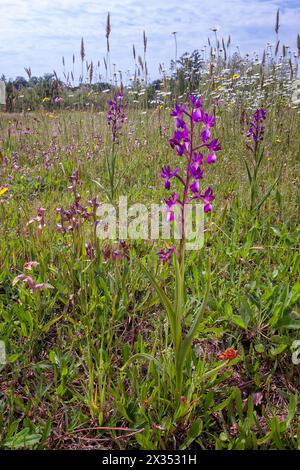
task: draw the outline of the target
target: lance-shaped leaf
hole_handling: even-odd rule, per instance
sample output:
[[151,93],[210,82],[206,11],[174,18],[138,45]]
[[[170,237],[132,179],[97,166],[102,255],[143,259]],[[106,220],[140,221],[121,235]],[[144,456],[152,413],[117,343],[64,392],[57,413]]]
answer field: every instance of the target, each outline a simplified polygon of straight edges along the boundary
[[149,279],[156,292],[162,303],[165,309],[171,329],[173,339],[175,336],[176,329],[175,320],[175,313],[171,303],[169,299],[166,295],[163,290],[159,285],[152,273],[149,271],[147,269],[142,263],[141,266],[142,269]]

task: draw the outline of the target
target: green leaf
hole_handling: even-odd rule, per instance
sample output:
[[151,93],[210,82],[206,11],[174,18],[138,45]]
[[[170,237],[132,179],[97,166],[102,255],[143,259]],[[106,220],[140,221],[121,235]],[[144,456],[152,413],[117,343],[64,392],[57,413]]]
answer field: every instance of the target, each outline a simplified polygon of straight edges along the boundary
[[176,256],[175,263],[175,319],[174,317],[175,325],[175,335],[174,339],[175,345],[175,354],[178,353],[181,341],[182,328],[181,327],[181,321],[184,316],[184,266],[180,264]]
[[275,356],[280,354],[285,351],[285,349],[289,346],[286,344],[282,344],[280,345],[276,348],[272,348],[271,353],[272,356]]
[[203,423],[201,419],[199,418],[193,423],[190,429],[187,434],[187,437],[184,443],[180,446],[180,450],[184,450],[191,445],[196,438],[201,434],[203,427]]
[[223,368],[228,366],[230,362],[230,361],[226,360],[228,361],[223,362],[223,363],[207,372],[203,373],[201,377],[202,381],[204,381],[212,377],[213,376],[218,374]]
[[232,321],[237,325],[242,328],[242,329],[247,330],[247,326],[241,317],[237,315],[235,315],[231,317]]
[[300,329],[300,320],[297,320],[288,315],[284,315],[276,324],[277,328],[296,329]]
[[241,296],[239,296],[240,300],[240,306],[241,316],[243,321],[245,325],[248,325],[252,317],[252,310],[250,305],[247,299]]
[[286,428],[289,428],[293,419],[295,415],[297,410],[298,400],[298,396],[296,395],[292,395],[290,398],[289,402],[288,413],[286,420]]
[[248,164],[245,158],[243,158],[244,163],[246,168],[247,173],[250,184],[252,183],[252,177],[250,169]]
[[175,322],[176,322],[174,310],[170,301],[150,271],[148,271],[146,267],[141,263],[141,267],[142,269],[149,279],[152,285],[155,289],[165,309],[168,319],[172,333],[172,337],[175,338],[176,330],[176,326]]
[[193,340],[197,332],[197,329],[202,319],[203,314],[206,306],[209,294],[210,288],[210,266],[208,269],[208,276],[206,289],[203,301],[188,332],[185,337],[180,347],[179,351],[178,364],[182,368],[186,357],[191,348]]
[[50,329],[52,325],[53,326],[56,323],[61,319],[63,315],[60,315],[60,316],[53,319],[46,323],[47,324],[41,327],[42,331],[47,333]]
[[233,398],[232,393],[231,395],[224,400],[224,401],[217,405],[213,407],[212,411],[214,412],[218,412],[223,410],[224,408],[228,407],[228,406],[231,402]]
[[98,181],[97,180],[93,180],[93,182],[97,184],[101,189],[103,192],[107,197],[109,200],[109,195],[110,195],[109,191]]
[[145,360],[149,362],[154,362],[157,367],[161,370],[165,370],[164,369],[161,363],[153,356],[149,354],[145,353],[137,353],[129,358],[128,360],[120,369],[121,372],[127,368],[130,364],[136,360]]
[[261,343],[257,343],[259,344],[255,344],[255,346],[254,346],[256,351],[259,353],[261,353],[265,352],[265,348],[263,344]]
[[281,176],[281,170],[280,170],[279,174],[273,183],[270,187],[269,189],[265,194],[257,206],[256,206],[254,210],[257,211],[258,211],[263,204],[269,196],[274,188],[278,182]]
[[37,433],[30,433],[30,429],[28,428],[24,428],[23,430],[16,434],[12,437],[8,439],[4,442],[4,447],[6,447],[10,449],[18,449],[31,447],[39,443],[42,437],[42,435]]
[[41,443],[45,443],[48,438],[49,437],[51,432],[52,426],[51,418],[49,417],[46,421],[42,432],[41,439]]

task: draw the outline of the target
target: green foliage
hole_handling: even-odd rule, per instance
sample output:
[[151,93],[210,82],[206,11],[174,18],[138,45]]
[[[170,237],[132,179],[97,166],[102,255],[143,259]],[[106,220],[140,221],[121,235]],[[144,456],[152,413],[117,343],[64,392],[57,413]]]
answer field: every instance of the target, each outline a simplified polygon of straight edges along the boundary
[[[78,188],[84,205],[97,194],[99,202],[106,202],[106,193],[94,180],[110,187],[104,163],[110,144],[104,115],[92,111],[85,113],[62,111],[50,115],[40,112],[21,115],[0,114],[0,187],[7,184],[9,189],[0,199],[0,340],[5,342],[7,364],[1,365],[0,404],[0,448],[66,448],[169,449],[296,449],[300,449],[300,428],[298,422],[300,293],[299,216],[299,113],[274,101],[273,116],[266,125],[265,156],[260,165],[261,194],[266,194],[280,170],[282,175],[254,219],[248,211],[247,178],[241,157],[244,153],[244,129],[240,127],[243,110],[224,106],[219,107],[219,134],[224,146],[218,164],[207,178],[217,194],[214,213],[205,219],[205,244],[201,251],[187,253],[182,293],[182,272],[159,262],[155,254],[161,247],[157,241],[128,240],[125,256],[115,260],[103,254],[120,248],[95,241],[91,221],[86,221],[76,233],[60,233],[55,226],[60,222],[56,209],[69,206],[73,197],[67,190],[70,175],[78,169],[81,176]],[[118,148],[118,193],[128,195],[128,202],[156,203],[165,195],[158,177],[164,163],[172,158],[166,144],[171,123],[168,110],[157,108],[144,111],[133,103],[128,109],[128,121]],[[21,281],[13,283],[28,261],[38,261],[38,265],[27,273],[38,283],[46,283],[54,287],[34,292]],[[45,226],[40,230],[36,222],[27,225],[36,215],[38,207],[45,207]],[[220,361],[219,355],[230,346],[239,352],[233,361]],[[98,256],[88,258],[85,247],[91,241]]]

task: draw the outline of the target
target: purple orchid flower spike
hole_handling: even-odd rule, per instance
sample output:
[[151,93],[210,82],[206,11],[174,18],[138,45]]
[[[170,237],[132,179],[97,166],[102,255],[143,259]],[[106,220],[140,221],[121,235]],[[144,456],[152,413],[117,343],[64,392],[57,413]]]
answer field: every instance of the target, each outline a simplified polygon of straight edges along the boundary
[[262,144],[264,138],[265,128],[265,121],[267,114],[267,110],[263,108],[258,108],[252,116],[249,128],[247,133],[246,148],[252,153],[252,170],[245,159],[245,163],[250,189],[250,199],[249,207],[250,211],[257,214],[263,204],[270,195],[273,188],[280,177],[281,173],[281,170],[270,189],[262,196],[259,195],[260,191],[259,184],[257,184],[259,171],[262,161],[265,156],[264,146]]
[[[187,331],[185,322],[187,311],[185,307],[187,294],[185,253],[188,247],[187,243],[188,235],[187,230],[189,226],[186,222],[193,222],[187,211],[187,204],[198,201],[197,208],[208,214],[212,209],[212,202],[215,198],[212,188],[208,187],[203,193],[202,182],[206,165],[216,162],[216,152],[221,148],[216,138],[211,141],[211,130],[215,124],[215,117],[205,113],[202,107],[202,99],[192,95],[183,109],[178,104],[171,114],[175,119],[175,129],[173,137],[170,141],[171,148],[176,149],[177,155],[182,156],[179,176],[177,167],[172,173],[170,166],[165,166],[161,173],[166,189],[170,189],[170,178],[175,176],[180,183],[180,193],[175,192],[166,201],[167,221],[174,221],[174,213],[176,207],[176,224],[175,228],[180,235],[180,244],[178,248],[174,245],[158,252],[159,259],[164,262],[168,261],[172,255],[176,253],[175,261],[173,265],[175,273],[175,289],[174,296],[171,300],[168,294],[164,293],[156,279],[146,270],[148,276],[160,299],[166,312],[172,338],[173,358],[173,367],[175,372],[174,393],[175,399],[179,402],[185,391],[184,385],[186,362],[186,358],[190,355],[201,318],[201,310],[193,316],[192,324]],[[205,305],[207,294],[205,294],[202,306]],[[210,272],[209,266],[206,271]]]
[[[168,165],[163,168],[161,174],[166,189],[170,190],[170,180],[175,177],[182,185],[182,195],[180,200],[178,193],[174,193],[166,202],[167,220],[173,222],[175,206],[179,204],[181,207],[181,238],[179,252],[178,250],[179,259],[182,260],[184,255],[184,247],[185,229],[184,225],[185,215],[185,206],[195,200],[203,201],[203,209],[206,214],[212,210],[212,202],[215,198],[212,188],[208,188],[203,192],[201,189],[201,183],[205,173],[205,164],[209,165],[215,163],[217,159],[217,152],[221,150],[221,145],[217,138],[211,139],[212,129],[215,126],[216,120],[214,115],[206,113],[203,108],[202,97],[198,97],[191,95],[188,102],[183,105],[177,104],[170,114],[175,120],[175,128],[173,136],[170,140],[170,146],[176,151],[178,156],[184,156],[186,160],[185,168],[176,167],[173,172]],[[160,255],[161,259],[169,259],[169,251],[161,250]]]
[[247,136],[252,138],[254,143],[254,150],[256,151],[258,144],[263,140],[265,127],[262,125],[264,120],[266,119],[267,112],[268,111],[262,108],[261,108],[256,110],[252,117],[252,121],[250,122],[250,126],[248,131]]
[[112,139],[113,143],[117,142],[119,134],[123,126],[126,119],[124,108],[124,97],[122,91],[121,93],[116,94],[113,99],[108,101],[109,109],[107,115],[107,122],[110,127],[111,125],[112,135]]

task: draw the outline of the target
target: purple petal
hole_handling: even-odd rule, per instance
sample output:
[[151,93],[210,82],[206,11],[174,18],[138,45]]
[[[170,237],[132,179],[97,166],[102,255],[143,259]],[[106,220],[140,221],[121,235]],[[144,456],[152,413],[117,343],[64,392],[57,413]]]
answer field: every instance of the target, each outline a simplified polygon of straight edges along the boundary
[[206,160],[206,161],[208,164],[212,164],[216,162],[217,157],[215,153],[214,152],[208,156]]
[[212,209],[212,205],[209,203],[208,203],[204,205],[204,212],[207,213],[211,211]]
[[200,186],[199,184],[199,180],[195,180],[191,185],[190,188],[193,193],[198,193],[199,191]]
[[209,128],[206,128],[201,134],[201,139],[204,144],[208,139],[209,141],[211,134]]

